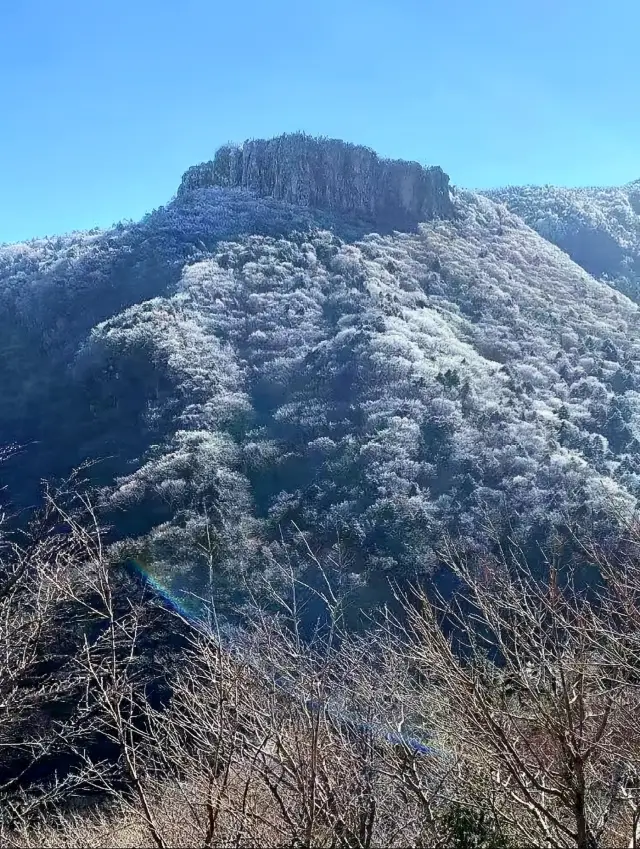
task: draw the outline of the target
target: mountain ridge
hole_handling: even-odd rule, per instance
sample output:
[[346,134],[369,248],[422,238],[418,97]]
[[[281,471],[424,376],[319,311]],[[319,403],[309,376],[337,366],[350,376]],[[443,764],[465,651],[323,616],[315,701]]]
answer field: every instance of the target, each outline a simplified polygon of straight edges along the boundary
[[619,187],[568,188],[548,186],[515,186],[483,192],[487,197],[505,204],[545,238],[557,245],[590,273],[606,281],[635,300],[640,297],[640,179]]

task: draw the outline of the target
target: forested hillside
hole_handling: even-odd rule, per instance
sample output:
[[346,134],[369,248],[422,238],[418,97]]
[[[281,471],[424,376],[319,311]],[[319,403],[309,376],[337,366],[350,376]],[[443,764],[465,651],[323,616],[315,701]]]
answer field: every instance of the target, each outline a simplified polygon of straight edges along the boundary
[[[388,578],[426,573],[437,565],[437,542],[448,533],[472,550],[483,546],[487,517],[528,541],[540,541],[568,514],[608,527],[608,514],[633,511],[640,488],[640,340],[637,304],[586,271],[506,208],[476,194],[439,188],[435,203],[419,167],[386,166],[370,152],[295,136],[268,144],[257,167],[251,147],[237,188],[208,165],[203,177],[186,179],[177,197],[138,223],[0,248],[1,385],[0,442],[22,446],[3,470],[13,502],[24,507],[36,500],[40,479],[54,479],[89,459],[115,539],[136,541],[123,547],[172,588],[201,592],[213,576],[220,599],[233,592],[240,576],[268,569],[295,526],[321,547],[341,538],[349,554],[343,578],[354,587],[384,587]],[[632,194],[608,192],[585,211],[632,253]],[[548,222],[551,216],[573,233],[574,218],[561,215],[559,195],[544,227],[531,211],[538,194],[502,195],[539,230],[566,247]],[[384,211],[365,194],[376,191],[385,182],[391,217],[422,203],[419,224],[400,216],[405,230],[372,231]],[[288,180],[299,193],[297,206],[271,196]],[[306,171],[283,170],[282,158],[293,150]],[[321,193],[318,149],[325,168],[337,169]],[[364,160],[375,179],[358,177]],[[356,216],[346,207],[357,196]],[[603,270],[576,256],[595,273]]]
[[640,299],[640,179],[621,187],[572,189],[549,186],[512,187],[486,192],[487,196],[503,202],[541,235],[559,246],[590,273],[606,281],[635,300]]

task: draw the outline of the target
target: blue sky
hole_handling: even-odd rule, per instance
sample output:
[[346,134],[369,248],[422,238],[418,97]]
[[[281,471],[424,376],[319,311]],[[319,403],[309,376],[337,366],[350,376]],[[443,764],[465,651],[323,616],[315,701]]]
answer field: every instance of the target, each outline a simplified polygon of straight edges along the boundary
[[0,5],[0,242],[110,224],[121,218],[135,218],[170,199],[186,167],[210,157],[221,143],[300,130],[367,144],[382,154],[442,165],[455,184],[471,187],[517,183],[616,184],[640,177],[640,63],[637,57],[640,10],[639,0],[424,0],[179,0],[1,0]]

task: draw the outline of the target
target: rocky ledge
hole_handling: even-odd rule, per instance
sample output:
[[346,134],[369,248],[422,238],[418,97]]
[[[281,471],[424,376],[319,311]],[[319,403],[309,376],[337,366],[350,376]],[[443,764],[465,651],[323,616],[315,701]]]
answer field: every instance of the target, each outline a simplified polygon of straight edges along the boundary
[[440,167],[424,167],[415,162],[379,158],[373,150],[338,140],[316,138],[300,133],[284,135],[270,140],[250,140],[241,145],[226,145],[218,150],[213,160],[189,168],[183,176],[178,195],[203,187],[212,186],[244,189],[263,197],[271,197],[293,204],[353,215],[399,229],[414,226],[418,221],[453,217],[453,207],[449,187],[449,178]]

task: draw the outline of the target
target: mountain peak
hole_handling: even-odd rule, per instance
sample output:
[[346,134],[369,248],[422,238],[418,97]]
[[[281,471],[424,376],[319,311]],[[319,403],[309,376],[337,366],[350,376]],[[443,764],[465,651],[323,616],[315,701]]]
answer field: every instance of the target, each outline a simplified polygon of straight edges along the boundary
[[418,221],[453,217],[453,208],[449,188],[449,177],[438,167],[424,167],[416,162],[380,158],[372,149],[333,139],[312,137],[303,133],[287,134],[268,140],[247,140],[241,145],[225,145],[218,150],[213,160],[189,168],[183,176],[178,195],[206,186],[247,189],[262,197],[270,197],[290,203],[335,212],[353,214],[380,224],[401,229],[414,226]]

